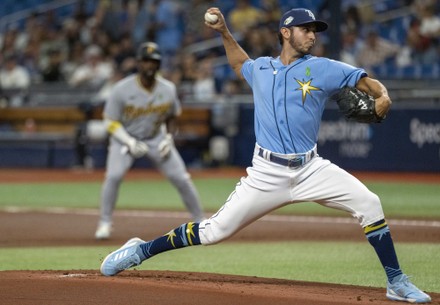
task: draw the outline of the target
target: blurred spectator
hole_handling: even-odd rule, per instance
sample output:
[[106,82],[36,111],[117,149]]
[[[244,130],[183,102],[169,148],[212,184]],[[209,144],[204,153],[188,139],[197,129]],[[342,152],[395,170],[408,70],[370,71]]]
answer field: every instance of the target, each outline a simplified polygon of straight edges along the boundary
[[7,54],[4,58],[4,64],[0,71],[0,86],[2,98],[6,99],[8,101],[8,105],[12,107],[18,107],[23,106],[26,101],[28,95],[28,91],[30,84],[30,77],[28,71],[23,67],[17,64],[17,57],[13,54]]
[[42,24],[45,29],[50,30],[58,31],[60,29],[61,25],[61,24],[55,10],[51,9],[43,13]]
[[230,98],[236,95],[242,94],[243,92],[243,81],[242,81],[238,79],[231,79],[224,82],[221,93],[222,93],[225,97]]
[[400,46],[389,41],[379,36],[379,34],[375,30],[371,30],[368,34],[364,44],[361,48],[357,56],[357,61],[359,65],[366,69],[371,73],[371,69],[374,67],[385,64],[389,60],[394,60],[394,58],[398,53],[400,49]]
[[248,29],[259,24],[260,23],[264,23],[264,14],[262,10],[250,4],[250,0],[238,0],[236,6],[232,9],[228,15],[229,22],[231,27],[234,32],[238,32],[243,33]]
[[65,79],[62,67],[63,57],[61,51],[58,49],[52,49],[48,51],[48,57],[46,62],[42,65],[41,70],[42,77],[44,82],[58,82],[65,81]]
[[18,33],[17,29],[13,27],[13,28],[8,29],[2,36],[0,42],[0,50],[2,54],[13,53],[17,51],[16,48],[16,41]]
[[99,1],[94,13],[94,18],[88,20],[88,22],[92,21],[95,28],[95,30],[101,30],[105,33],[110,36],[113,41],[118,40],[120,33],[120,27],[119,20],[116,15],[118,14],[114,8],[116,1]]
[[215,98],[217,94],[215,85],[215,81],[213,71],[213,63],[211,58],[205,58],[198,62],[197,67],[197,71],[196,78],[193,84],[193,92],[195,100],[199,102],[214,102]]
[[44,35],[41,37],[40,46],[40,61],[48,60],[49,51],[55,50],[59,50],[63,54],[67,54],[68,46],[67,42],[63,36],[61,31],[54,29],[48,29],[44,31]]
[[185,53],[182,55],[180,71],[181,73],[181,81],[189,81],[193,82],[196,80],[198,72],[197,65],[197,58],[195,54],[191,53]]
[[436,9],[440,7],[438,7],[438,1],[434,0],[415,0],[413,4],[414,11],[418,18],[421,22],[420,27],[420,34],[426,37],[431,38],[440,38],[440,18],[437,14]]
[[185,29],[186,34],[193,35],[197,35],[201,32],[203,27],[205,27],[204,23],[204,19],[203,17],[206,12],[208,8],[212,7],[212,0],[191,0],[191,5],[189,5],[190,9],[186,9],[184,14],[186,28]]
[[135,49],[132,42],[131,36],[127,34],[124,34],[119,41],[112,43],[116,48],[117,45],[117,52],[111,54],[111,58],[115,61],[116,65],[119,66],[128,58],[134,58],[135,56]]
[[[39,52],[38,69],[39,69],[38,73],[42,75],[43,81],[59,81],[64,79],[62,68],[62,63],[66,56],[68,52],[68,43],[62,35],[62,31],[52,28],[50,28],[45,31],[45,33],[39,45]],[[30,71],[29,66],[27,66]]]
[[34,11],[25,21],[24,29],[19,32],[17,36],[15,46],[16,44],[16,50],[20,52],[24,51],[30,40],[32,35],[32,40],[40,40],[42,32],[44,28],[38,18],[38,14]]
[[108,49],[108,59],[114,62],[115,70],[121,70],[125,73],[132,73],[136,71],[136,61],[135,54],[132,50],[131,45],[131,40],[129,36],[127,36],[126,40],[130,40],[124,42],[124,40],[120,42],[122,43],[112,42]]
[[64,76],[67,82],[72,76],[74,72],[79,66],[83,64],[84,58],[83,54],[84,54],[85,47],[84,46],[80,41],[76,41],[69,49],[67,56],[67,57],[63,63],[62,67]]
[[273,49],[273,45],[268,45],[273,42],[269,39],[267,34],[266,36],[267,27],[250,27],[244,32],[244,36],[242,44],[244,49],[246,50],[250,58],[255,58],[263,56],[271,56]]
[[73,46],[80,41],[80,29],[79,25],[75,19],[71,18],[67,18],[63,23],[61,29],[62,35],[65,39],[69,50],[72,50]]
[[280,11],[279,1],[275,0],[261,0],[261,7],[264,17],[264,23],[266,23],[269,27],[273,27],[278,30],[278,24],[282,14],[281,9]]
[[161,50],[162,54],[161,70],[170,70],[172,57],[176,55],[177,51],[180,49],[184,33],[183,12],[180,2],[175,0],[156,0],[157,4],[154,27],[155,33],[155,41]]
[[131,72],[124,71],[124,70],[119,68],[115,68],[114,72],[111,77],[107,80],[99,90],[97,94],[92,98],[92,102],[95,103],[104,103],[109,96],[114,85],[116,83],[123,78],[129,74],[131,74]]
[[71,86],[75,87],[84,86],[89,88],[96,89],[100,88],[111,76],[113,72],[113,67],[112,63],[104,60],[103,57],[102,50],[96,45],[90,45],[85,51],[85,62],[76,69],[71,77],[68,81]]
[[179,93],[179,97],[182,98],[187,95],[193,95],[193,84],[197,77],[198,72],[197,67],[197,58],[195,54],[187,52],[183,52],[178,55],[179,60],[173,72],[169,75],[169,79],[173,81],[176,85],[178,89]]
[[440,17],[435,14],[435,6],[434,5],[430,6],[427,6],[423,8],[422,7],[421,16],[420,34],[426,37],[436,39],[440,37]]
[[31,81],[33,83],[41,81],[41,76],[39,64],[40,58],[40,41],[36,38],[32,37],[28,42],[24,49],[21,53],[20,59],[20,65],[24,67],[30,75]]
[[354,5],[350,5],[344,13],[344,18],[342,28],[342,30],[346,32],[346,33],[357,32],[361,32],[362,26],[362,22],[357,6]]
[[436,15],[435,4],[431,4],[426,6],[422,9],[421,14],[420,35],[429,39],[432,43],[429,49],[425,53],[426,64],[431,64],[434,62],[439,61],[440,57],[440,16]]
[[109,36],[112,41],[117,41],[124,35],[130,33],[132,26],[133,19],[133,15],[135,11],[131,2],[134,1],[123,0],[121,1],[100,1],[96,10],[95,11],[95,21],[98,27],[105,33]]
[[437,52],[434,45],[432,39],[421,34],[420,28],[421,22],[417,19],[413,19],[408,30],[406,39],[407,45],[405,51],[407,47],[411,59],[411,63],[420,64],[430,64],[438,60]]
[[156,5],[156,0],[139,0],[138,3],[138,8],[137,12],[134,17],[133,23],[132,34],[132,41],[136,49],[142,42],[149,41],[154,41],[154,28],[153,26],[155,17]]
[[358,53],[359,53],[363,46],[363,43],[359,37],[357,29],[349,30],[342,33],[342,48],[340,54],[340,59],[341,61],[354,66],[358,66],[359,65],[356,58]]

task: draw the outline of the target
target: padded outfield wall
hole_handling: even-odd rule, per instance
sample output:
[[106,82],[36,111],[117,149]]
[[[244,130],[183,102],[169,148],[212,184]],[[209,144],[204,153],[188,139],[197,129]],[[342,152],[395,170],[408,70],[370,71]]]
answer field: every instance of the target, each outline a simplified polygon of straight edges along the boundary
[[[348,170],[373,171],[407,171],[440,172],[440,107],[436,105],[429,107],[402,106],[395,103],[392,108],[387,119],[382,123],[373,125],[348,122],[342,117],[337,108],[331,107],[325,111],[318,141],[318,153],[338,165]],[[7,168],[13,167],[24,168],[44,168],[48,167],[61,168],[71,167],[75,162],[75,148],[72,143],[54,142],[45,143],[28,141],[9,141],[0,143],[0,167]],[[230,155],[228,161],[230,165],[245,167],[250,165],[255,140],[253,125],[253,105],[249,103],[237,104],[238,115],[236,120],[238,133],[230,139]],[[93,158],[95,167],[100,168],[105,166],[106,150],[105,143],[89,146]],[[198,153],[188,146],[179,148],[188,166],[199,166],[203,163],[197,160]],[[149,167],[148,161],[139,161],[134,166],[141,167]]]
[[[323,121],[321,125],[318,144],[318,153],[325,158],[348,170],[375,171],[415,171],[440,172],[440,106],[418,108],[414,106],[401,106],[395,103],[386,120],[379,124],[363,124],[348,122],[342,117],[337,108],[330,107],[324,112]],[[250,165],[250,158],[253,148],[253,106],[249,104],[240,106],[240,132],[234,140],[233,164],[238,165]]]

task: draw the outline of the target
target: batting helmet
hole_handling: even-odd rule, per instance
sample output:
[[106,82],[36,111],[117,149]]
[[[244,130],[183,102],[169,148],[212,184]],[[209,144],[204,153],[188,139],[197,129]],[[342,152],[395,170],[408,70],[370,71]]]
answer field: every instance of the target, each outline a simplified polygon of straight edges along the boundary
[[145,42],[140,45],[137,52],[137,59],[139,60],[146,59],[150,59],[154,60],[161,61],[161,54],[159,48],[157,44],[153,42]]

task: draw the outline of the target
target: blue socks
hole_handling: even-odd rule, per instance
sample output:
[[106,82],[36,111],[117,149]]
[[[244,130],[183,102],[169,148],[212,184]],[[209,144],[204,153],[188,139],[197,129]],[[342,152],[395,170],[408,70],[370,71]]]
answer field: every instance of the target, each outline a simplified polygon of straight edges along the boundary
[[385,271],[389,282],[391,283],[395,277],[402,274],[398,261],[393,242],[389,229],[385,220],[383,219],[373,224],[369,225],[364,228],[365,235],[370,243],[374,248]]
[[199,245],[201,244],[199,236],[199,223],[189,222],[182,225],[171,231],[163,236],[151,241],[145,243],[140,245],[140,251],[137,253],[142,261],[147,259],[157,254],[167,251],[195,245]]
[[[138,252],[141,261],[145,260],[157,254],[167,251],[201,244],[199,236],[199,223],[190,222],[181,225],[163,236],[140,245]],[[385,271],[389,282],[392,283],[394,278],[402,274],[398,261],[393,242],[388,226],[384,219],[363,228],[369,242],[374,248]]]

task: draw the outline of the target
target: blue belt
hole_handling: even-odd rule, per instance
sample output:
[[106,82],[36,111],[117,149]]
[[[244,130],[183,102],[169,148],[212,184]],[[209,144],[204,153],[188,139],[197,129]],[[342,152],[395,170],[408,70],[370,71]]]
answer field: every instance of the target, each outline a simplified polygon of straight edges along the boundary
[[[296,157],[287,159],[288,158],[283,158],[275,155],[269,152],[269,158],[268,160],[274,163],[292,168],[300,167],[301,166],[305,164],[312,159],[315,155],[316,154],[315,149],[312,150],[304,154],[297,155]],[[261,157],[266,159],[264,156],[264,149],[260,147],[258,155]]]

